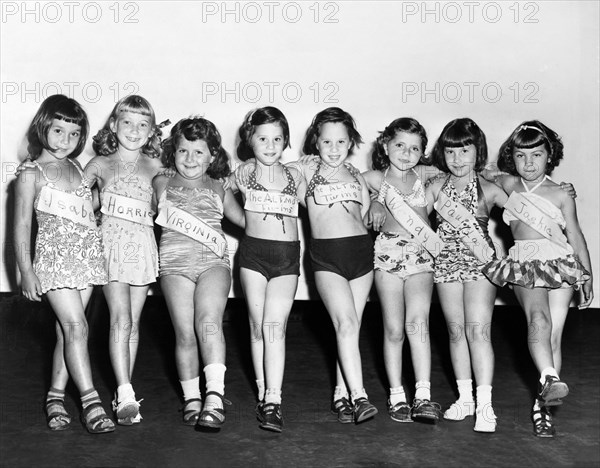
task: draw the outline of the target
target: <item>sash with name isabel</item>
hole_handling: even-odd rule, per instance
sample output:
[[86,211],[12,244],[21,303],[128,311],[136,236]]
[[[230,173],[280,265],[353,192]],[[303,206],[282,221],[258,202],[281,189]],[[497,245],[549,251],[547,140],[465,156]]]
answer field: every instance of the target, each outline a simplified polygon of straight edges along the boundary
[[420,244],[435,258],[442,250],[444,243],[440,238],[420,216],[406,203],[404,199],[389,189],[385,195],[385,204],[398,223],[407,231],[414,236],[415,240]]
[[362,188],[360,184],[356,182],[341,182],[335,183],[314,186],[314,198],[316,204],[323,205],[327,205],[339,202],[352,201],[362,204]]
[[93,207],[91,200],[77,195],[73,193],[64,192],[46,185],[41,189],[36,208],[40,211],[71,220],[76,223],[91,229],[97,228]]
[[107,191],[103,193],[101,211],[104,214],[148,226],[153,226],[153,212],[148,202],[134,198],[113,193]]
[[155,223],[185,235],[199,242],[208,248],[217,255],[222,258],[225,254],[227,246],[227,242],[224,236],[205,222],[193,215],[175,206],[170,201],[162,201],[159,207],[159,212]]
[[244,207],[246,210],[254,212],[278,214],[294,217],[298,217],[298,198],[294,196],[275,191],[264,191],[248,189],[246,192],[246,199]]
[[446,194],[440,192],[438,199],[434,205],[435,210],[451,225],[459,231],[462,241],[480,262],[490,262],[495,256],[495,252],[488,244],[479,230],[477,229],[478,223],[474,216],[470,213],[466,207],[459,203],[450,199]]
[[535,230],[546,238],[554,242],[561,247],[566,248],[568,244],[565,236],[560,226],[531,200],[521,193],[516,192],[512,192],[503,208],[512,213],[516,218]]

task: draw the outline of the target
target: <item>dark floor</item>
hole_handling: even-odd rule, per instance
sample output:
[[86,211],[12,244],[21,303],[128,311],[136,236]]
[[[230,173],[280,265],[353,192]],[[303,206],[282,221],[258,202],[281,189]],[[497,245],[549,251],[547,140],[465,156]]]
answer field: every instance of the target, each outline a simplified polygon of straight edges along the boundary
[[[140,328],[140,351],[133,382],[138,397],[144,398],[142,405],[143,423],[137,426],[119,427],[113,434],[89,435],[75,418],[70,430],[57,434],[46,429],[42,403],[48,386],[53,345],[53,314],[47,305],[30,303],[17,296],[0,296],[1,311],[0,466],[16,466],[203,466],[297,466],[356,467],[379,466],[483,466],[487,467],[524,466],[600,466],[600,408],[600,319],[599,310],[571,311],[563,338],[564,362],[562,377],[569,385],[572,393],[555,414],[557,437],[549,440],[533,437],[529,414],[536,374],[527,351],[525,321],[517,307],[497,307],[493,324],[493,339],[496,355],[494,404],[499,423],[496,434],[478,434],[472,430],[473,419],[458,423],[442,422],[436,425],[394,423],[386,414],[387,385],[381,354],[381,321],[377,302],[367,305],[361,340],[365,384],[371,400],[381,411],[375,419],[360,425],[340,425],[329,411],[335,353],[334,338],[328,317],[319,302],[296,302],[288,325],[286,373],[284,383],[284,432],[280,435],[260,430],[254,417],[254,395],[245,307],[241,300],[230,300],[224,326],[227,343],[226,397],[232,401],[223,430],[216,434],[199,433],[181,423],[179,388],[173,358],[173,332],[161,296],[149,296]],[[108,324],[106,306],[101,295],[95,295],[90,312],[90,346],[96,386],[107,408],[114,385],[107,350]],[[438,306],[433,306],[431,322],[433,354],[432,397],[445,407],[455,399],[448,352],[448,338]],[[79,415],[77,391],[70,385],[67,406],[72,415]],[[409,371],[405,376],[411,393],[414,385]]]

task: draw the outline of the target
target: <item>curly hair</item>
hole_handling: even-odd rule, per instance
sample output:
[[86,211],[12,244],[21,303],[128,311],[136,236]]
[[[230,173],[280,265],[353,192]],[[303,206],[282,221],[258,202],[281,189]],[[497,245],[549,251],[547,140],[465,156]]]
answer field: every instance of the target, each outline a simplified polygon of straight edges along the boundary
[[550,174],[559,164],[563,157],[563,152],[564,146],[558,134],[538,120],[533,120],[529,121],[525,121],[516,128],[505,142],[500,146],[498,157],[498,168],[502,171],[506,172],[512,175],[518,175],[513,156],[513,151],[518,148],[531,149],[539,146],[543,144],[549,155],[545,173]]
[[398,118],[391,122],[380,134],[376,139],[372,154],[372,164],[374,169],[379,170],[386,170],[390,165],[390,161],[388,155],[386,154],[385,147],[389,141],[393,139],[398,133],[403,132],[411,134],[415,134],[419,136],[421,140],[421,150],[424,155],[428,140],[426,132],[424,128],[416,119],[410,118]]
[[216,127],[211,121],[198,116],[182,119],[172,127],[169,137],[162,142],[162,147],[163,153],[162,158],[165,166],[171,168],[175,168],[175,153],[182,138],[191,141],[203,140],[207,145],[213,158],[206,172],[209,177],[216,179],[226,177],[230,174],[229,155],[222,146],[221,141],[221,136]]
[[116,152],[118,148],[118,142],[116,134],[110,128],[118,119],[119,115],[123,112],[131,112],[136,113],[150,117],[151,132],[147,142],[141,149],[141,152],[152,158],[156,158],[160,156],[160,144],[162,132],[157,125],[154,110],[148,101],[143,97],[136,95],[131,95],[121,99],[117,102],[105,124],[93,138],[93,149],[97,155],[107,156]]
[[360,145],[363,141],[361,136],[357,130],[355,122],[351,115],[345,111],[337,107],[329,107],[318,113],[314,118],[306,133],[302,152],[306,155],[314,154],[315,155],[319,154],[317,146],[317,142],[322,126],[327,123],[342,123],[346,127],[351,144],[349,151],[350,155],[354,147]]
[[482,171],[486,165],[488,154],[487,144],[485,135],[478,125],[471,118],[460,118],[452,121],[447,124],[442,131],[432,150],[432,156],[433,164],[441,170],[445,172],[449,172],[445,159],[445,148],[457,148],[474,145],[476,149],[476,160],[474,170],[476,172]]
[[253,136],[258,126],[266,124],[277,124],[282,128],[284,139],[284,149],[290,147],[289,138],[289,124],[284,114],[277,108],[270,106],[255,109],[246,114],[244,121],[239,130],[239,136],[240,140],[237,149],[237,155],[240,160],[245,161],[254,157],[254,153],[250,143]]
[[48,131],[52,125],[54,118],[60,120],[81,126],[79,140],[73,152],[67,156],[70,158],[74,158],[80,155],[84,149],[89,131],[89,124],[87,115],[79,103],[73,99],[61,94],[50,96],[43,101],[32,121],[27,132],[28,148],[28,154],[33,161],[39,157],[44,149],[50,151],[55,151],[55,148],[51,148],[48,142]]

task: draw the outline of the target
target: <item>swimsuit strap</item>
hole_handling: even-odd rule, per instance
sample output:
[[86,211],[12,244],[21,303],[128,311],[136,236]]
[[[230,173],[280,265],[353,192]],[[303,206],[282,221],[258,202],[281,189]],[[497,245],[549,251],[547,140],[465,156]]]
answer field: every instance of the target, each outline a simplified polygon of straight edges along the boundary
[[487,200],[486,198],[479,179],[478,174],[476,177],[477,199],[477,208],[476,215],[489,217],[489,213],[487,204]]
[[[78,191],[82,184],[85,188],[89,188],[89,181],[85,176],[83,172],[79,167],[79,166],[69,159],[66,160],[75,167],[79,173],[81,177],[82,181],[80,185],[75,191]],[[56,184],[48,179],[45,172],[42,167],[38,162],[34,160],[32,162],[40,171],[43,177],[47,184],[51,188],[56,188]]]
[[[297,190],[296,183],[290,170],[284,165],[282,165],[283,170],[287,180],[287,185],[280,191],[284,194],[296,196]],[[264,186],[256,181],[256,169],[250,173],[248,180],[248,188],[253,190],[262,191],[269,191]]]
[[549,177],[546,174],[543,179],[532,188],[530,190],[527,186],[523,178],[521,177],[520,179],[523,186],[526,192],[531,193],[533,192],[543,184]]

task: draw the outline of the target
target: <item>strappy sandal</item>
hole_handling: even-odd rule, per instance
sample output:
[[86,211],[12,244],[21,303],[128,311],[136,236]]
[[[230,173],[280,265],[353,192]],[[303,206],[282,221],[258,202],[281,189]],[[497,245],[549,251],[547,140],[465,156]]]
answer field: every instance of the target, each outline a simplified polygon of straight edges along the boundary
[[140,404],[144,399],[137,400],[131,396],[121,401],[117,401],[116,395],[115,393],[115,398],[112,402],[112,407],[117,419],[117,424],[122,425],[127,425],[127,426],[140,423],[143,418],[140,413]]
[[281,405],[273,403],[265,403],[263,407],[263,411],[264,419],[259,426],[259,428],[269,431],[281,433],[283,428],[283,419],[281,409]]
[[567,384],[553,376],[547,375],[544,384],[540,384],[538,399],[544,402],[544,406],[557,406],[563,403],[563,399],[568,395],[569,391]]
[[202,400],[199,398],[192,398],[184,401],[184,406],[180,410],[183,414],[182,418],[183,420],[183,424],[189,426],[194,426],[198,420],[199,416],[200,416],[201,410],[197,409],[193,409],[189,407],[192,403],[196,403],[196,402],[200,403],[200,408],[202,404]]
[[339,399],[332,402],[331,411],[332,413],[337,414],[337,418],[340,423],[345,424],[354,422],[354,413],[353,408],[350,402],[347,398],[343,397]]
[[[206,429],[214,431],[219,431],[225,422],[225,408],[212,408],[211,410],[203,409],[200,414],[196,423],[196,427],[202,430]],[[205,396],[205,407],[206,405],[206,400],[208,396],[213,395],[219,397],[223,404],[232,405],[229,400],[225,399],[223,395],[215,391],[208,391]]]
[[391,419],[397,422],[405,423],[409,423],[413,422],[411,415],[412,406],[405,402],[400,402],[392,406],[388,400],[388,413]]
[[64,400],[53,398],[45,401],[46,421],[50,430],[55,431],[62,431],[68,429],[71,422],[71,418],[66,409],[64,404]]
[[115,423],[107,415],[104,409],[100,403],[92,403],[83,410],[81,417],[82,422],[90,434],[99,434],[113,432],[115,429]]
[[538,410],[532,411],[533,430],[534,434],[538,437],[545,438],[549,438],[554,437],[555,433],[555,429],[552,421],[552,417],[548,410],[544,406]]
[[361,397],[354,400],[354,405],[353,409],[354,415],[354,420],[356,424],[361,423],[369,419],[374,417],[378,412],[376,407],[370,403],[368,399],[364,397]]

